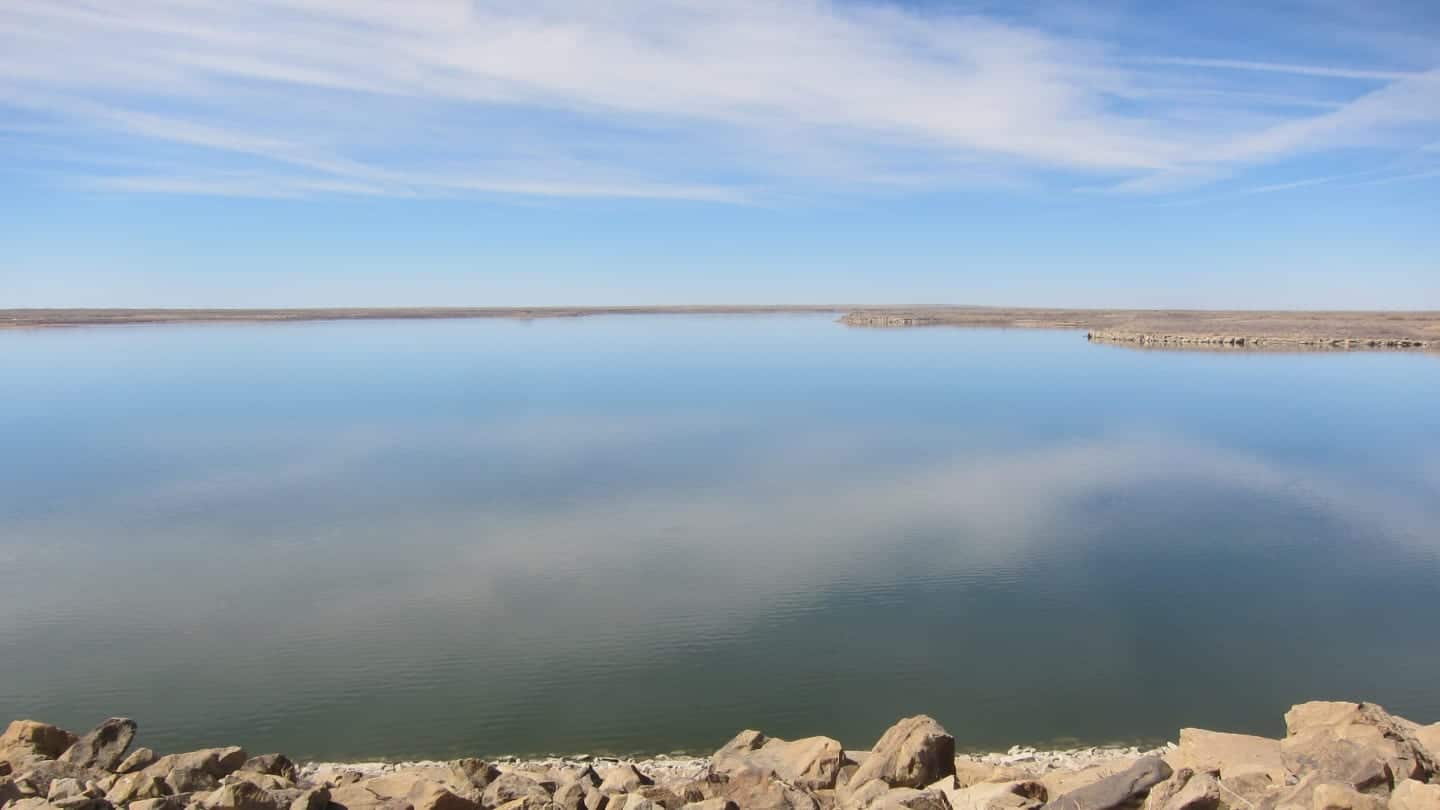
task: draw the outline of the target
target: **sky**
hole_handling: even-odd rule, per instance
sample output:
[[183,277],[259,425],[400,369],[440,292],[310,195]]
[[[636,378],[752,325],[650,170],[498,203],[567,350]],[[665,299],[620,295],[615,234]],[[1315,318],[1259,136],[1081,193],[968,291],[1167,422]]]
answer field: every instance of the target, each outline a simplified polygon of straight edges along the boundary
[[0,0],[0,307],[566,305],[697,303],[923,303],[1119,307],[1440,309],[1440,5],[1432,0],[1276,0],[1272,2],[976,2],[849,0]]

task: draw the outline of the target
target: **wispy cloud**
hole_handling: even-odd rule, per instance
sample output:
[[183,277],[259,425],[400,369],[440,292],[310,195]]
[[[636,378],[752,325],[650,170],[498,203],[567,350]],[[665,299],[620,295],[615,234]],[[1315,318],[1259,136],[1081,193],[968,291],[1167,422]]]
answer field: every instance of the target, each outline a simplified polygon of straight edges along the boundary
[[[1135,57],[1113,44],[1028,22],[836,0],[735,0],[721,5],[680,0],[618,0],[603,5],[541,0],[439,0],[400,7],[381,0],[135,0],[120,6],[88,0],[10,0],[0,22],[0,100],[24,126],[62,126],[72,149],[89,144],[98,156],[164,157],[183,171],[118,177],[99,170],[79,181],[110,190],[267,196],[506,194],[548,197],[623,197],[741,203],[784,192],[866,188],[887,191],[972,185],[1111,183],[1117,190],[1154,193],[1234,174],[1256,164],[1341,145],[1393,150],[1394,139],[1419,126],[1433,142],[1440,119],[1440,85],[1434,72],[1305,65],[1286,61]],[[1256,76],[1338,81],[1326,98],[1298,95],[1283,83],[1267,86]]]

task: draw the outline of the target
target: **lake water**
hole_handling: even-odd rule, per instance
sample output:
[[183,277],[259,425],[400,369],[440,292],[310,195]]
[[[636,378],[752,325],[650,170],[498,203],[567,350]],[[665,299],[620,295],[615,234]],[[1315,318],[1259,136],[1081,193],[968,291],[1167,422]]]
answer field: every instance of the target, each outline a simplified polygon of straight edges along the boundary
[[824,733],[861,747],[906,713],[937,716],[966,747],[1169,739],[1185,724],[1279,735],[1283,710],[1304,699],[1372,699],[1420,722],[1440,719],[1440,357],[1414,354],[1270,354],[1153,352],[1090,344],[1077,332],[843,328],[827,316],[616,317],[537,321],[452,321],[126,327],[0,332],[0,722],[23,715],[82,729],[113,713],[138,719],[142,743],[163,751],[229,743],[323,759],[508,753],[710,751],[746,726],[784,737]]

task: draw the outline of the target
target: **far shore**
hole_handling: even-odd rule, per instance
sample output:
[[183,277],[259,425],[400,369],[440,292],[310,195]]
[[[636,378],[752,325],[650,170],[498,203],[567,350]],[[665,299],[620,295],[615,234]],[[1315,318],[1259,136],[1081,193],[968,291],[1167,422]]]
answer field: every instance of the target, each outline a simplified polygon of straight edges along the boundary
[[1231,349],[1270,351],[1335,350],[1440,350],[1440,311],[1297,311],[1004,308],[962,306],[792,305],[663,305],[599,307],[429,307],[389,308],[233,309],[0,309],[0,329],[149,324],[238,323],[420,319],[538,319],[617,315],[699,315],[834,314],[846,326],[862,328],[903,328],[930,327],[1053,329],[1083,331],[1090,341],[1149,348],[1214,350]]

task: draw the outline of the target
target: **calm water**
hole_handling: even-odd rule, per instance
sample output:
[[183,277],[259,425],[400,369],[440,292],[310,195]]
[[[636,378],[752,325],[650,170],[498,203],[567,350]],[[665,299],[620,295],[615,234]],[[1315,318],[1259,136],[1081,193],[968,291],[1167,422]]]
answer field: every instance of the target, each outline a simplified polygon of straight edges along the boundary
[[79,728],[115,713],[139,719],[143,743],[164,751],[223,742],[324,758],[553,752],[711,750],[744,726],[786,736],[826,733],[862,746],[904,713],[933,713],[968,747],[1171,738],[1183,724],[1279,734],[1283,709],[1306,698],[1371,698],[1419,721],[1440,721],[1440,358],[1420,355],[1156,353],[1093,345],[1067,331],[849,330],[824,317],[612,317],[575,320],[131,327],[0,333],[0,721],[26,715]]

